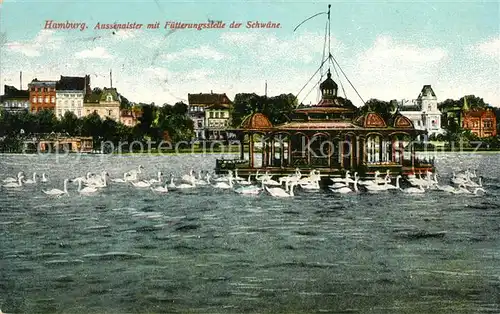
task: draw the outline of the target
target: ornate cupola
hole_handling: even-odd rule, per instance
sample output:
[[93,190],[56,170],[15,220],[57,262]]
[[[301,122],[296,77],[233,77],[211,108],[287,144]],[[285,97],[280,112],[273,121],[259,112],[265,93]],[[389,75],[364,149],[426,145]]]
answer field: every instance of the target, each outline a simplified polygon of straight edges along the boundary
[[322,98],[325,99],[335,99],[337,96],[338,85],[333,80],[331,77],[331,73],[329,68],[328,70],[327,77],[327,79],[320,84],[320,89],[322,94]]

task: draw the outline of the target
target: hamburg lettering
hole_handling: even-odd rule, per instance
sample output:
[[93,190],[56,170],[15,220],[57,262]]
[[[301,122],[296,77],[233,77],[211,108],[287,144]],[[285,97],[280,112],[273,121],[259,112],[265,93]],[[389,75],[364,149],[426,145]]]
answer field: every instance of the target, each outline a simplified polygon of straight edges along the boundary
[[44,29],[58,29],[65,30],[80,29],[80,31],[84,31],[87,28],[86,23],[72,22],[67,21],[65,22],[55,22],[52,20],[46,20]]

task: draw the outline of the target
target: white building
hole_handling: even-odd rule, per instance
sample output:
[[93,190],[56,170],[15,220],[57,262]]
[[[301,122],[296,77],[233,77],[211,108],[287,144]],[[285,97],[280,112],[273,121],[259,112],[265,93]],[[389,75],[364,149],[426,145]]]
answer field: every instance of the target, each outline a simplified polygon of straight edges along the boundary
[[438,104],[436,95],[432,89],[431,85],[424,85],[417,99],[411,100],[402,100],[398,105],[400,113],[410,119],[413,123],[416,129],[427,130],[428,136],[433,135],[444,134],[444,131],[441,126],[441,113],[438,108],[437,104]]
[[[211,91],[210,93],[188,94],[188,114],[194,123],[195,140],[204,140],[215,139],[214,136],[219,137],[227,125],[227,122],[225,126],[218,125],[215,128],[215,124],[209,125],[210,121],[215,122],[215,112],[219,115],[218,107],[221,106],[225,108],[220,110],[220,111],[224,111],[223,117],[217,116],[217,122],[222,119],[221,123],[229,119],[229,107],[231,106],[232,102],[225,93],[221,94],[216,94]],[[206,110],[212,112],[213,116],[206,116]]]
[[84,96],[90,92],[90,76],[82,77],[68,77],[62,76],[56,85],[56,101],[55,114],[59,119],[63,117],[66,112],[72,112],[79,118],[84,116],[83,108],[84,100]]

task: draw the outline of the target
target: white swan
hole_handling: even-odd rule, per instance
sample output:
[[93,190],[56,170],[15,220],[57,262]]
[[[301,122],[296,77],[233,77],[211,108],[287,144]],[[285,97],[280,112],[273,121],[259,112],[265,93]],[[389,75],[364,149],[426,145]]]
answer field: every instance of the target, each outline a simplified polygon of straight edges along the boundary
[[331,191],[335,193],[339,193],[344,194],[354,192],[359,192],[358,186],[358,178],[356,175],[355,178],[353,185],[354,185],[354,191],[350,188],[347,186],[336,189],[334,189],[330,188]]
[[101,175],[102,176],[96,176],[96,179],[88,180],[87,180],[86,184],[88,187],[97,188],[102,188],[107,187],[107,177],[109,174],[105,171],[103,171]]
[[24,178],[25,177],[21,175],[18,179],[18,183],[14,182],[7,183],[2,186],[5,188],[18,188],[22,187],[22,181]]
[[170,178],[170,182],[167,186],[168,189],[176,189],[176,186],[174,182],[173,175],[171,175]]
[[155,179],[145,180],[145,181],[150,183],[152,184],[157,183],[161,183],[162,181],[162,177],[163,173],[162,172],[158,172],[157,174],[157,178]]
[[238,176],[238,169],[235,169],[234,180],[237,182],[241,181],[245,181],[246,180],[242,177]]
[[127,174],[125,173],[124,172],[123,178],[120,178],[110,179],[111,182],[120,183],[124,183],[128,182],[127,178]]
[[191,169],[189,174],[187,175],[183,175],[181,178],[182,181],[189,182],[195,181],[196,179],[194,175],[194,171],[195,170]]
[[47,195],[56,196],[60,196],[64,194],[68,194],[67,188],[67,184],[69,180],[70,179],[65,179],[64,182],[64,190],[54,189],[53,189],[46,191],[41,191]]
[[233,179],[230,175],[228,182],[230,183],[222,182],[218,182],[213,186],[214,188],[225,189],[232,189],[233,187]]
[[358,180],[358,184],[361,185],[365,185],[363,186],[370,185],[375,185],[383,183],[385,183],[385,180],[380,178],[379,177],[380,173],[378,170],[374,172],[376,173],[375,174],[373,180]]
[[163,186],[159,186],[154,188],[152,186],[151,189],[152,191],[162,193],[167,193],[169,191],[167,185]]
[[91,187],[86,187],[82,188],[82,180],[78,180],[78,192],[81,194],[93,194],[97,192],[98,192],[97,188]]
[[190,183],[192,184],[183,183],[179,185],[176,186],[177,189],[188,189],[195,188],[196,186],[195,180],[193,179]]
[[328,186],[328,188],[332,189],[336,189],[344,187],[347,187],[347,184],[345,183],[337,182],[333,184]]
[[137,169],[138,170],[132,170],[124,174],[128,177],[137,177],[137,175],[142,173],[142,169],[143,169],[145,168],[141,165],[139,165]]
[[42,173],[42,175],[41,182],[44,183],[48,182],[48,180],[45,173]]
[[[291,174],[287,176],[280,177],[277,181],[281,184],[286,183],[297,182],[301,180],[302,175],[299,168],[296,168],[294,174]],[[258,172],[257,173],[258,175]]]
[[454,194],[472,194],[472,192],[468,190],[464,184],[460,184],[457,189],[456,189],[452,191],[450,191]]
[[251,185],[242,186],[234,190],[235,192],[239,194],[256,195],[260,193],[264,188],[264,185],[262,181],[261,180],[262,187]]
[[331,179],[333,183],[345,183],[348,178],[349,180],[350,176],[350,172],[348,169],[345,174],[345,176],[343,179],[342,177],[338,178],[329,178]]
[[7,178],[2,181],[4,183],[11,183],[15,182],[14,183],[18,181],[19,179],[23,174],[23,172],[20,172],[18,173],[16,178],[10,177]]
[[140,181],[138,182],[131,182],[131,183],[134,187],[141,188],[146,188],[151,187],[152,183],[145,181]]
[[421,186],[423,185],[419,185],[419,188],[411,187],[404,189],[400,189],[404,192],[410,194],[420,194],[425,193],[425,189]]
[[390,177],[387,177],[386,183],[384,185],[387,190],[400,190],[399,181],[402,177],[403,176],[399,175],[396,178],[396,185],[394,185],[390,184],[391,180]]
[[289,193],[283,189],[278,187],[270,188],[269,188],[266,186],[264,186],[265,189],[271,196],[276,197],[293,197],[294,195],[294,191],[293,191],[296,184],[295,182],[292,182],[289,187]]
[[196,185],[208,185],[210,182],[210,176],[207,172],[206,176],[206,180],[203,180],[202,175],[200,170],[198,173],[198,179],[195,180]]
[[33,174],[33,175],[32,179],[25,180],[25,182],[23,183],[28,184],[35,184],[37,183],[36,179],[37,175],[35,171]]

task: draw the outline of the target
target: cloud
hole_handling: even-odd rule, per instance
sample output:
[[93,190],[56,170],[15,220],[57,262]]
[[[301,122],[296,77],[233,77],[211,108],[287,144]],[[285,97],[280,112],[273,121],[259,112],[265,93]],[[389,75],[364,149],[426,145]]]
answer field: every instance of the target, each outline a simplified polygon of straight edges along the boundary
[[120,41],[132,39],[144,34],[139,30],[118,30],[114,32],[113,37],[114,38]]
[[101,47],[96,47],[93,49],[88,49],[75,53],[75,57],[79,59],[85,59],[89,58],[96,59],[107,59],[112,58],[112,57],[105,48]]
[[28,57],[36,57],[41,55],[44,50],[51,50],[60,48],[63,41],[61,37],[54,36],[55,31],[51,30],[41,30],[35,37],[32,41],[21,41],[7,42],[5,45],[8,51],[16,52],[24,55]]
[[[382,35],[376,38],[371,47],[358,53],[349,65],[350,79],[365,101],[371,98],[377,98],[385,100],[416,97],[423,85],[432,84],[438,81],[442,81],[443,75],[442,71],[449,59],[449,54],[445,49],[438,47],[424,47],[403,42],[399,42],[388,36]],[[350,90],[351,100],[358,105],[363,104],[352,88],[346,84],[346,80],[342,77],[346,90]]]
[[472,47],[471,48],[472,52],[477,52],[477,51],[484,56],[492,57],[497,58],[497,62],[500,57],[500,37],[497,37],[483,42]]
[[162,56],[164,60],[170,61],[174,61],[183,59],[194,58],[199,58],[207,60],[212,60],[219,61],[227,57],[222,53],[207,45],[196,48],[188,48],[177,52],[166,54]]
[[[316,61],[319,63],[323,50],[324,38],[324,34],[307,32],[293,35],[292,37],[284,38],[278,38],[274,33],[252,32],[243,33],[227,32],[220,35],[220,37],[223,43],[227,45],[236,47],[240,55],[246,54],[257,61],[267,63],[273,63],[277,60],[284,60],[296,62],[302,62],[307,64]],[[336,38],[332,38],[331,47],[333,51],[338,52],[342,50],[343,46]]]

